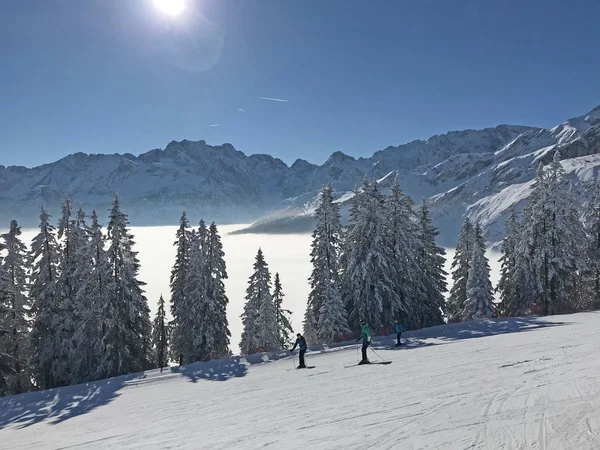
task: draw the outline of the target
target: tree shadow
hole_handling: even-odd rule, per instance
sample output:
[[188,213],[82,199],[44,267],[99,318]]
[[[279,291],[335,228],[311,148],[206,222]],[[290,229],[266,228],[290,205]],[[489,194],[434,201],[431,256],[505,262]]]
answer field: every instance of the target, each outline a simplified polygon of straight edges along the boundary
[[120,395],[118,391],[122,389],[128,381],[137,378],[140,374],[132,374],[105,380],[79,385],[58,388],[0,398],[0,430],[10,425],[17,425],[19,429],[47,420],[51,424],[55,425],[72,418],[88,413],[97,408],[107,404]]
[[375,338],[373,345],[375,349],[400,350],[413,349],[436,345],[440,345],[462,340],[494,336],[498,335],[536,331],[541,329],[560,326],[566,326],[575,324],[574,322],[550,321],[541,317],[529,317],[501,318],[494,319],[470,321],[427,328],[403,333],[401,346],[395,346],[396,339],[395,335]]
[[226,381],[232,378],[244,377],[247,373],[247,363],[246,358],[238,357],[231,357],[229,358],[212,360],[207,362],[202,362],[194,363],[184,366],[170,368],[171,373],[180,374],[195,383],[201,380],[216,381]]

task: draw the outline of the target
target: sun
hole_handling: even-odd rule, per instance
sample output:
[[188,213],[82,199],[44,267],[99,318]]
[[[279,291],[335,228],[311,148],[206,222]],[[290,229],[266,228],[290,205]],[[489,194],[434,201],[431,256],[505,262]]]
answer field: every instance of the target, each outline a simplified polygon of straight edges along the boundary
[[185,0],[153,0],[155,6],[157,10],[164,14],[174,17],[178,16],[184,12],[185,8]]

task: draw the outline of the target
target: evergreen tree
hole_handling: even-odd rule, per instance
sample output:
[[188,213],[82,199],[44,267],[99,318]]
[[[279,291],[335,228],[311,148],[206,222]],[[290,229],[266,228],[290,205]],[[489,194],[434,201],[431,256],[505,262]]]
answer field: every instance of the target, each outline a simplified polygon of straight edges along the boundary
[[99,374],[95,373],[101,358],[103,331],[102,327],[101,314],[105,309],[107,297],[107,282],[111,274],[102,229],[95,210],[91,214],[91,227],[86,224],[83,210],[79,209],[72,233],[73,246],[77,252],[77,267],[72,274],[77,286],[75,297],[75,316],[77,320],[74,337],[74,346],[70,370],[73,383],[79,383],[94,380]]
[[57,359],[59,354],[59,343],[55,331],[56,324],[60,321],[59,298],[57,285],[58,246],[55,235],[55,229],[49,222],[50,215],[42,208],[40,215],[40,232],[33,239],[30,252],[30,259],[32,270],[30,281],[30,296],[32,303],[32,313],[34,318],[31,332],[32,368],[38,387],[45,389],[58,386],[66,381],[55,376],[55,370],[54,363]]
[[277,311],[271,295],[271,279],[269,270],[261,249],[259,249],[253,266],[254,270],[249,279],[246,295],[246,302],[242,316],[243,330],[240,346],[242,354],[250,354],[260,351],[266,352],[278,350],[280,345],[277,321]]
[[162,295],[161,295],[159,300],[157,313],[153,323],[152,346],[155,360],[154,361],[155,366],[161,369],[168,365],[169,346],[168,335],[168,326],[166,319],[165,302]]
[[29,335],[30,321],[29,317],[31,306],[28,296],[27,275],[29,269],[27,262],[27,250],[21,239],[21,229],[14,219],[10,224],[9,232],[1,236],[5,244],[0,243],[0,251],[4,250],[6,254],[4,260],[0,256],[0,302],[4,304],[0,306],[0,327],[4,332],[0,331],[0,349],[9,358],[10,376],[5,378],[7,382],[6,389],[8,393],[15,394],[26,392],[31,389],[31,376],[28,364],[29,358]]
[[455,322],[460,320],[467,298],[467,285],[472,251],[475,245],[475,230],[468,217],[462,225],[451,268],[453,283],[447,303],[447,309],[449,322]]
[[416,273],[421,287],[418,312],[418,320],[423,327],[439,325],[445,323],[443,318],[446,313],[446,303],[444,295],[447,291],[446,274],[444,269],[445,257],[445,250],[436,244],[436,238],[440,232],[433,225],[427,203],[424,199],[420,206],[418,216],[417,266],[420,270]]
[[119,197],[115,195],[109,217],[109,223],[107,228],[109,248],[107,253],[111,274],[106,287],[107,297],[102,307],[103,331],[102,354],[98,372],[99,377],[109,377],[143,370],[149,366],[151,329],[148,304],[142,289],[143,283],[138,280],[139,264],[137,253],[133,249],[134,244],[133,237],[129,231],[127,215],[121,211]]
[[400,188],[397,174],[390,188],[389,194],[385,200],[385,210],[386,226],[385,235],[390,252],[390,264],[394,285],[391,300],[384,314],[390,324],[396,319],[400,319],[408,326],[408,318],[416,314],[423,315],[424,303],[426,292],[419,274],[423,268],[417,266],[418,261],[416,253],[420,245],[418,231],[416,224],[413,220],[414,214],[412,201]]
[[321,191],[320,196],[320,202],[315,214],[317,221],[317,225],[312,235],[313,240],[311,246],[311,261],[313,268],[309,281],[311,286],[305,317],[304,337],[310,342],[331,342],[339,340],[349,332],[347,321],[347,313],[341,297],[340,288],[339,251],[342,229],[339,209],[339,205],[334,202],[332,185],[325,185]]
[[585,271],[582,244],[585,240],[583,227],[579,219],[575,201],[573,200],[560,163],[560,156],[557,151],[547,171],[540,164],[529,201],[523,212],[522,229],[523,234],[520,266],[528,269],[532,277],[530,297],[537,300],[543,314],[556,314],[572,312],[578,308],[578,274]]
[[588,207],[586,227],[589,236],[588,240],[586,256],[587,262],[587,269],[585,273],[585,280],[589,295],[588,304],[591,309],[600,309],[600,180],[595,184],[595,193]]
[[202,349],[219,357],[229,356],[229,339],[231,335],[229,330],[226,309],[229,302],[225,292],[224,280],[228,278],[227,274],[223,248],[216,224],[212,222],[206,236],[206,260],[204,273],[206,278],[203,284],[206,289],[202,311],[202,326],[200,327],[202,335]]
[[395,285],[390,264],[391,259],[390,250],[384,238],[384,202],[376,182],[365,178],[361,190],[356,190],[351,206],[348,226],[345,235],[341,260],[343,271],[342,281],[344,301],[349,314],[349,323],[352,329],[357,329],[361,321],[366,321],[372,328],[377,329],[390,321],[399,312],[391,300]]
[[57,278],[56,284],[58,292],[58,308],[61,319],[54,327],[54,331],[58,345],[57,349],[58,353],[54,361],[55,377],[60,385],[67,385],[72,383],[73,358],[76,354],[74,338],[76,327],[79,322],[76,316],[76,295],[78,288],[74,274],[78,267],[81,248],[76,248],[72,236],[75,224],[72,218],[72,203],[69,197],[65,196],[62,206],[62,214],[58,224],[58,234],[59,244]]
[[[178,354],[183,354],[186,362],[195,362],[194,339],[194,307],[192,294],[191,271],[191,261],[192,253],[199,250],[195,237],[189,229],[189,223],[185,212],[183,212],[180,221],[180,225],[176,234],[176,240],[174,244],[177,248],[175,264],[172,269],[170,282],[171,292],[171,311],[173,318],[172,350],[174,354],[174,359],[178,359]],[[192,249],[192,243],[197,244]],[[197,258],[194,263],[199,264]]]
[[485,245],[475,245],[472,250],[471,255],[469,273],[467,283],[467,297],[464,308],[461,315],[461,320],[476,320],[494,317],[494,309],[492,289],[489,273],[489,266],[488,261],[485,255]]
[[293,334],[293,329],[290,321],[291,311],[284,309],[282,305],[284,295],[279,273],[275,273],[274,281],[273,300],[275,304],[277,313],[277,321],[279,332],[280,348],[285,349],[290,342],[290,338]]
[[496,288],[499,293],[501,313],[505,316],[518,316],[525,315],[531,312],[532,304],[535,297],[531,295],[532,291],[531,280],[531,272],[524,256],[522,252],[527,250],[524,246],[523,238],[514,208],[511,208],[510,214],[506,222],[506,236],[503,241],[502,248],[500,279]]

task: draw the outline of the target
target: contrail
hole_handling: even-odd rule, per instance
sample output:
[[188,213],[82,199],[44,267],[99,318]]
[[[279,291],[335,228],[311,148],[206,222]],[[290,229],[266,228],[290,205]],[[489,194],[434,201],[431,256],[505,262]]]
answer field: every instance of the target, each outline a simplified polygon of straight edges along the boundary
[[266,97],[261,97],[259,96],[254,98],[270,101],[280,102],[284,102],[286,103],[289,101],[285,99],[274,98]]

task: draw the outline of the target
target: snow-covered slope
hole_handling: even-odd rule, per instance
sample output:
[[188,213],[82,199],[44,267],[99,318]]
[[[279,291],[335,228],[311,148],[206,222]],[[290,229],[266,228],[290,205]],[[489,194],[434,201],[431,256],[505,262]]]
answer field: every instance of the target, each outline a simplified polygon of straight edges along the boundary
[[260,358],[234,358],[160,372],[155,371],[93,383],[0,399],[0,448],[12,449],[121,448],[244,449],[393,449],[596,449],[600,447],[600,386],[597,381],[600,364],[597,351],[600,334],[600,313],[591,313],[566,316],[504,319],[449,325],[408,333],[404,348],[389,347],[391,338],[375,339],[375,351],[392,364],[343,368],[356,362],[356,349],[351,345],[307,353],[307,362],[317,367],[311,370],[295,370],[291,358],[278,359],[277,355],[260,364]]

